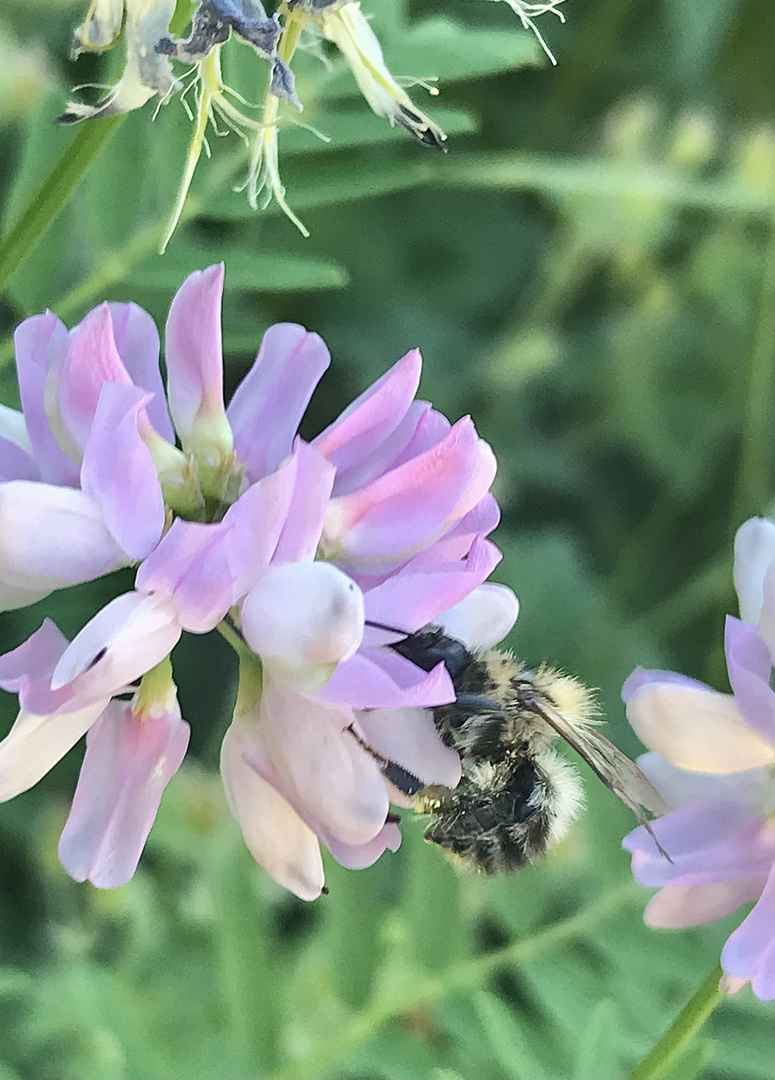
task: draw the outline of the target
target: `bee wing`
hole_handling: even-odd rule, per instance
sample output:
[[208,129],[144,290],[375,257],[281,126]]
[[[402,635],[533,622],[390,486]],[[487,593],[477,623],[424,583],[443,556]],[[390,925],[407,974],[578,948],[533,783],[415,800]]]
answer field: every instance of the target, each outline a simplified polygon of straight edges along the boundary
[[650,834],[661,854],[672,861],[655,836],[649,820],[643,812],[643,807],[656,815],[665,815],[669,810],[663,799],[637,765],[594,728],[573,726],[558,710],[541,708],[540,712],[543,719],[582,757],[601,780],[637,818]]

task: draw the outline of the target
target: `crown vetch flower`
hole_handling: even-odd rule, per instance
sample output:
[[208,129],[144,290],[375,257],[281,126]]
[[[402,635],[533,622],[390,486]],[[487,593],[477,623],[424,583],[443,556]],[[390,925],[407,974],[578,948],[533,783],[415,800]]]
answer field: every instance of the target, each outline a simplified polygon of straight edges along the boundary
[[323,889],[320,841],[346,866],[364,867],[401,841],[380,764],[386,754],[427,782],[454,786],[460,775],[460,757],[437,736],[428,708],[454,699],[454,689],[443,663],[427,673],[386,647],[392,638],[368,623],[387,625],[408,634],[431,620],[457,619],[459,637],[514,621],[517,603],[508,589],[483,584],[501,555],[486,537],[499,519],[489,488],[496,462],[467,417],[453,425],[416,396],[420,375],[420,353],[409,352],[310,444],[298,438],[298,424],[330,358],[322,339],[297,325],[281,324],[267,330],[255,363],[226,407],[223,399],[220,315],[223,266],[191,274],[172,302],[166,328],[167,395],[159,374],[158,335],[149,316],[132,305],[102,305],[69,333],[50,312],[25,321],[16,334],[22,412],[0,411],[0,513],[8,515],[0,546],[0,599],[6,609],[32,602],[56,588],[138,563],[134,587],[98,612],[70,643],[48,619],[29,639],[0,659],[0,687],[19,695],[20,716],[0,746],[0,801],[32,787],[85,733],[88,742],[76,794],[60,845],[61,861],[74,877],[105,887],[124,883],[133,875],[166,784],[183,761],[189,731],[178,709],[170,653],[182,634],[221,629],[240,655],[240,683],[234,718],[223,742],[222,770],[227,796],[251,852],[279,882],[310,900]]
[[661,887],[646,908],[645,919],[651,926],[677,928],[698,925],[725,917],[746,902],[756,904],[722,949],[723,989],[733,994],[749,981],[755,994],[763,1000],[775,999],[775,693],[770,686],[775,647],[775,524],[765,519],[751,519],[738,530],[735,543],[734,577],[742,618],[726,617],[725,649],[732,694],[719,694],[703,684],[670,672],[636,670],[623,688],[628,717],[637,734],[652,751],[638,762],[673,810],[653,825],[654,833],[673,861],[661,859],[649,834],[640,826],[624,840],[625,847],[633,853],[633,873],[641,884]]

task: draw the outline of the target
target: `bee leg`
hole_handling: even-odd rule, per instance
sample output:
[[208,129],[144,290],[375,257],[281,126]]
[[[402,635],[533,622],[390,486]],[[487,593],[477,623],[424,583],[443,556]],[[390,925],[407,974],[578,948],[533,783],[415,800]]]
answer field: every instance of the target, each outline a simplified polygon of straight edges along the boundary
[[415,795],[425,786],[421,780],[404,768],[381,755],[372,749],[355,730],[351,724],[347,730],[358,743],[375,761],[379,766],[384,777],[404,794],[411,797]]

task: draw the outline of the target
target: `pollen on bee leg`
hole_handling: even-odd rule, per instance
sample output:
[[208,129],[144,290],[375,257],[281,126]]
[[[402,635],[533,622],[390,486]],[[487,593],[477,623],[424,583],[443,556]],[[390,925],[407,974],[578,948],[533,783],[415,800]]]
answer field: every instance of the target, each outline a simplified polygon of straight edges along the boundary
[[442,799],[438,787],[428,787],[422,791],[416,796],[414,806],[415,810],[418,814],[425,815],[433,814],[442,806]]

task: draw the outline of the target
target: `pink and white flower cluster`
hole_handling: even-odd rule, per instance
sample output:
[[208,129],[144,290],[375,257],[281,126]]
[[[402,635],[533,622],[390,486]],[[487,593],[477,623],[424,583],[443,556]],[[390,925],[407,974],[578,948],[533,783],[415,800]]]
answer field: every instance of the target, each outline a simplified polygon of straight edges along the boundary
[[622,688],[630,723],[650,751],[638,763],[670,805],[671,812],[653,824],[654,833],[671,857],[670,863],[660,855],[647,831],[640,826],[623,841],[633,854],[632,871],[641,884],[661,887],[646,907],[645,922],[656,927],[679,928],[708,923],[727,916],[743,904],[754,901],[754,907],[728,939],[721,953],[722,989],[732,994],[749,982],[760,1000],[775,1000],[775,696],[771,684],[775,647],[775,523],[758,517],[743,524],[735,539],[734,578],[740,605],[740,618],[726,617],[725,648],[731,694],[718,693],[702,683],[671,672],[636,670]]
[[178,708],[170,654],[181,634],[221,629],[239,653],[240,681],[234,717],[223,741],[221,765],[227,796],[251,854],[283,885],[308,900],[324,888],[320,841],[345,865],[362,868],[401,843],[379,759],[394,761],[427,783],[457,784],[461,760],[438,739],[429,708],[455,698],[445,666],[425,673],[387,647],[391,637],[370,622],[411,632],[432,621],[449,624],[472,645],[491,645],[507,632],[518,613],[515,596],[503,587],[484,583],[501,556],[486,536],[498,522],[498,508],[489,490],[497,466],[469,417],[452,424],[416,395],[422,364],[412,350],[310,443],[297,436],[298,424],[330,357],[322,339],[295,324],[270,327],[253,366],[224,408],[220,317],[223,266],[191,274],[173,300],[165,331],[166,395],[159,369],[159,336],[150,316],[133,304],[102,304],[70,331],[50,312],[26,320],[15,334],[22,411],[0,411],[0,610],[18,609],[59,589],[136,565],[135,589],[109,602],[70,642],[49,619],[22,645],[0,658],[0,686],[19,695],[20,713],[0,747],[0,801],[33,786],[85,733],[86,751],[70,815],[60,841],[60,858],[72,877],[103,887],[121,885],[133,875],[163,792],[185,755],[190,731]]

